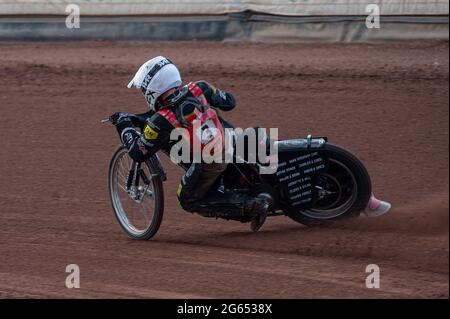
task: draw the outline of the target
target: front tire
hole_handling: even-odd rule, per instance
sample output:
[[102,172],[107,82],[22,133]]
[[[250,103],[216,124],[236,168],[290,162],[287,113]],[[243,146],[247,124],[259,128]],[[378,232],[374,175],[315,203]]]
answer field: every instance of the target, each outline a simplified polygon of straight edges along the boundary
[[293,211],[286,213],[289,217],[297,222],[307,225],[323,225],[334,221],[348,218],[357,217],[366,207],[372,192],[371,180],[366,168],[358,158],[350,152],[341,147],[331,144],[326,144],[325,148],[328,152],[329,156],[329,166],[327,170],[319,174],[318,180],[330,184],[334,192],[331,192],[331,198],[322,199],[315,202],[310,208],[299,211]]
[[[145,162],[145,173],[151,182],[147,185],[143,184],[136,188],[133,194],[136,197],[130,196],[130,192],[125,189],[127,171],[131,166],[133,162],[127,152],[126,148],[119,146],[114,153],[109,165],[108,182],[108,186],[109,194],[115,218],[125,233],[130,237],[137,240],[148,240],[156,234],[162,221],[164,208],[164,195],[163,191],[162,178],[150,161]],[[136,193],[140,191],[142,196],[138,201]],[[136,216],[141,216],[142,221],[137,219]]]

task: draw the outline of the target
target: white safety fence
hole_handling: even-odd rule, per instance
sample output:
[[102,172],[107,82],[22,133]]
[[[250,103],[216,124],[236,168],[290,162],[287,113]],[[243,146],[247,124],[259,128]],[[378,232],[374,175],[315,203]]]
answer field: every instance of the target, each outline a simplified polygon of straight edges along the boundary
[[83,15],[110,16],[157,15],[211,15],[233,13],[249,10],[263,13],[290,16],[319,16],[366,15],[366,8],[368,4],[375,4],[379,5],[381,15],[449,15],[449,0],[224,0],[220,1],[208,0],[0,0],[0,16],[17,15],[64,15],[67,4],[78,4]]

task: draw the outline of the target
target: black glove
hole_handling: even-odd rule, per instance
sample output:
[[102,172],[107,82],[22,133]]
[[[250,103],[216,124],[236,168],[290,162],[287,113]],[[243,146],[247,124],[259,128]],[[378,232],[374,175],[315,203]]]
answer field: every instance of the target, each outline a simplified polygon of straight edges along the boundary
[[128,118],[129,114],[124,112],[116,112],[110,116],[110,120],[113,125],[116,125],[125,120]]
[[115,125],[119,136],[122,136],[122,132],[127,128],[132,128],[134,127],[132,122],[130,119],[130,114],[122,112],[116,112],[110,116],[110,120],[113,125]]

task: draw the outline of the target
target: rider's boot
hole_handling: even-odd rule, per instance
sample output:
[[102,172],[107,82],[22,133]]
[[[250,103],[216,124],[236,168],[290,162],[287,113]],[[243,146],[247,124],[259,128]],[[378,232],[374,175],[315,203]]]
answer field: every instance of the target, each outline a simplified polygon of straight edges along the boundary
[[265,193],[262,193],[255,197],[251,199],[246,202],[245,209],[251,217],[250,228],[253,232],[257,232],[261,228],[265,221],[268,213],[273,203],[273,199],[270,195]]
[[388,202],[382,201],[378,199],[372,194],[371,196],[368,204],[364,211],[361,214],[361,216],[366,217],[377,217],[382,215],[388,212],[391,208],[391,204]]

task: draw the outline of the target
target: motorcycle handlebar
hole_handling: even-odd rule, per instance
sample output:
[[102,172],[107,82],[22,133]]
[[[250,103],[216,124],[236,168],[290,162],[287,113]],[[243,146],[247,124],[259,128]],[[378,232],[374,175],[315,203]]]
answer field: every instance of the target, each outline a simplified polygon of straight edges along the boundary
[[[147,122],[148,118],[152,115],[151,112],[146,112],[148,113],[136,114],[129,113],[128,116],[134,126],[141,128],[143,128]],[[110,122],[112,122],[110,117],[103,119],[101,121],[102,124]]]

